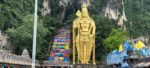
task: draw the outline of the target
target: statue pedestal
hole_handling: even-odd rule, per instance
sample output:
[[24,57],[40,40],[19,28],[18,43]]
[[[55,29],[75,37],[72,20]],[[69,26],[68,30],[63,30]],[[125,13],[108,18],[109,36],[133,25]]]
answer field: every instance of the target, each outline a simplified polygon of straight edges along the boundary
[[97,68],[97,65],[91,64],[77,64],[73,65],[74,67],[72,68]]

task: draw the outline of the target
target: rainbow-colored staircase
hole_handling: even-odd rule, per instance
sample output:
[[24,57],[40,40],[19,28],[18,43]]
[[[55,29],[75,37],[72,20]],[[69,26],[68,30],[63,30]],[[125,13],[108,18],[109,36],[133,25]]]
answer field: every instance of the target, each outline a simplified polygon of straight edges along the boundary
[[53,46],[53,47],[50,53],[49,61],[50,63],[59,64],[69,63],[70,51],[69,44],[70,46],[70,32],[67,28],[63,27],[65,28],[61,28],[58,32],[54,39]]

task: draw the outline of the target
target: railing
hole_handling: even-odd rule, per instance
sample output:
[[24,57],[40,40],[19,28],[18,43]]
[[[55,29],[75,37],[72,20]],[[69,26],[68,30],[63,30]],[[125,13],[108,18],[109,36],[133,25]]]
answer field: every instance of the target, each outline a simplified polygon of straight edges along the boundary
[[44,61],[42,64],[42,66],[70,66],[70,65],[69,61],[68,63],[52,63],[48,61]]
[[64,64],[60,64],[60,63],[55,64],[54,62],[54,64],[47,61],[44,61],[42,65],[43,68],[46,67],[54,68],[52,67],[57,68],[111,68],[113,67],[106,65],[105,63],[95,64],[97,65],[89,64],[74,64],[74,65],[70,63],[66,64],[68,63]]
[[[0,63],[4,63],[13,64],[28,65],[32,65],[32,61],[31,58],[27,57],[21,56],[10,54],[4,51],[0,51]],[[37,60],[36,62],[36,66],[40,66],[39,62]]]

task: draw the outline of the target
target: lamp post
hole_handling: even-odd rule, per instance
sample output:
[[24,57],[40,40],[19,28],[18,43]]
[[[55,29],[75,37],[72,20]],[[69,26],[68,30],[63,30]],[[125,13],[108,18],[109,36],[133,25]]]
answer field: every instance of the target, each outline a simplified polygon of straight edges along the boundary
[[33,36],[33,41],[32,54],[32,68],[35,68],[35,63],[36,51],[36,41],[37,29],[37,12],[38,6],[37,8],[38,4],[38,0],[35,0],[35,8],[34,19],[34,23]]

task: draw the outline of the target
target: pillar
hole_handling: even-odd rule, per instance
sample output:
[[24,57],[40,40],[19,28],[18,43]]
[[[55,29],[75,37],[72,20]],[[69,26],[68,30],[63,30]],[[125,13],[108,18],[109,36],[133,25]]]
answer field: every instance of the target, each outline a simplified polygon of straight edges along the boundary
[[15,68],[19,68],[19,65],[17,64],[16,63]]
[[10,68],[10,64],[8,64],[8,68]]
[[0,64],[0,68],[2,68],[2,64]]
[[51,66],[47,66],[46,68],[53,68]]
[[5,64],[2,64],[2,68],[4,68]]

